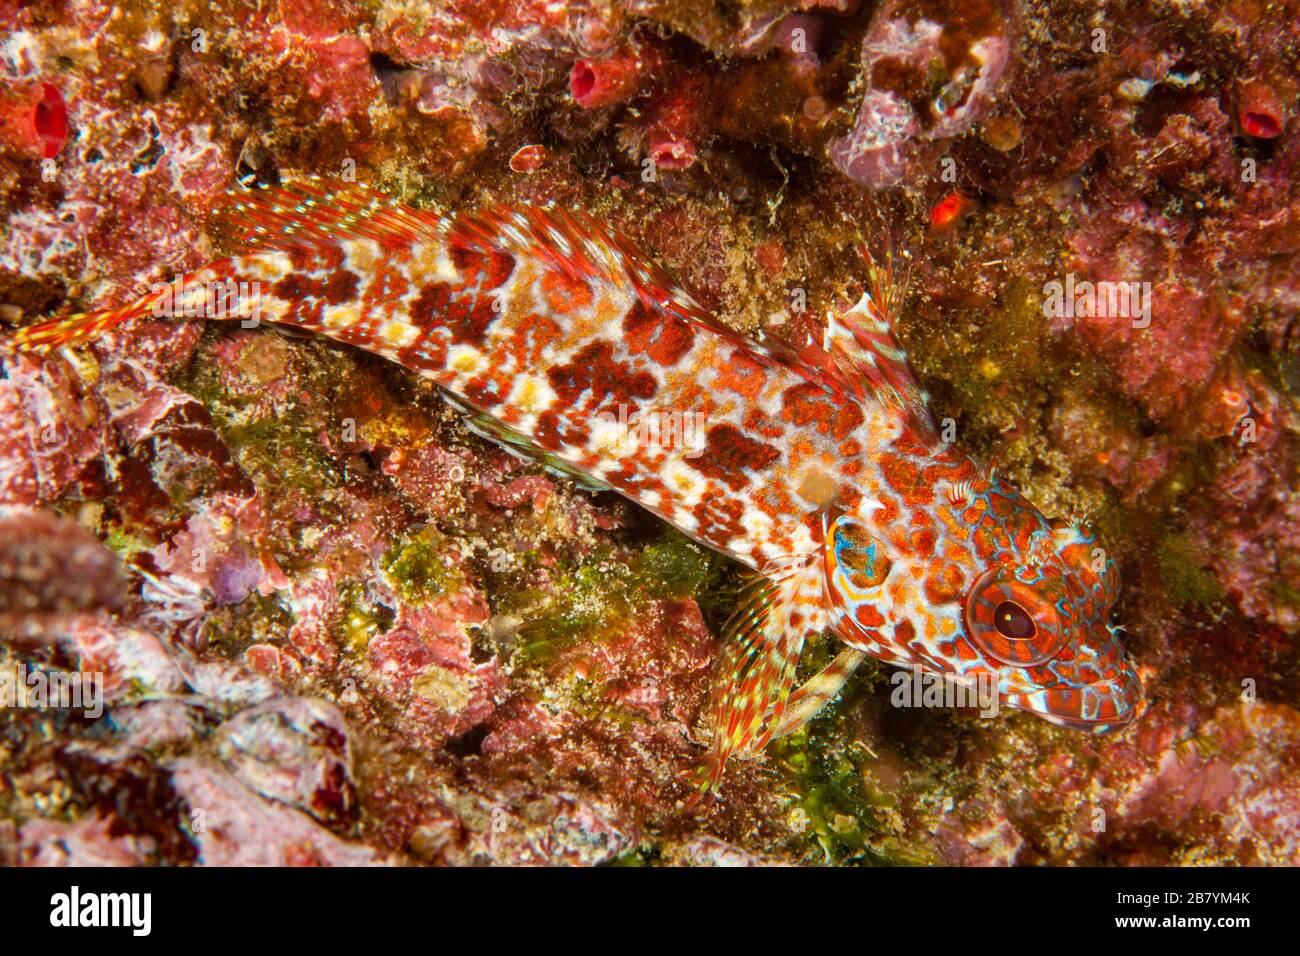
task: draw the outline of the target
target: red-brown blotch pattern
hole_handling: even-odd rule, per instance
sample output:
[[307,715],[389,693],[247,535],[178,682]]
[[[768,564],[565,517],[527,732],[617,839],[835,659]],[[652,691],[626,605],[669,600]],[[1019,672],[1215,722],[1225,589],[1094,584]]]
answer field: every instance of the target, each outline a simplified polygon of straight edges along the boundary
[[[237,314],[309,330],[386,357],[435,381],[473,413],[490,417],[537,450],[620,492],[710,547],[729,554],[755,571],[755,582],[728,627],[713,709],[715,735],[707,784],[718,782],[727,759],[795,728],[835,696],[865,655],[969,682],[987,679],[1006,702],[1059,723],[1101,732],[1130,722],[1142,697],[1141,684],[1106,620],[1118,588],[1114,565],[1081,528],[1049,522],[1017,492],[939,438],[922,392],[891,330],[900,295],[887,270],[871,266],[873,291],[801,346],[751,342],[720,323],[648,261],[586,217],[532,206],[453,216],[413,209],[357,187],[334,193],[307,183],[232,197],[214,214],[214,230],[236,253],[184,278],[181,307],[203,305],[210,286],[233,283],[252,299]],[[154,291],[125,308],[64,319],[25,329],[19,342],[33,348],[76,343],[120,322],[156,311],[164,293]],[[797,667],[806,635],[832,630],[845,646],[832,664],[796,690]]]

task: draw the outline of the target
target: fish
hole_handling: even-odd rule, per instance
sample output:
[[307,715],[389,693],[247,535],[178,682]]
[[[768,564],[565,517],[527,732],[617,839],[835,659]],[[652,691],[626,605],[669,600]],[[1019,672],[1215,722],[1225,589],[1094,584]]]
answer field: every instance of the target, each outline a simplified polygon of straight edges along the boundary
[[[386,358],[434,382],[487,438],[582,477],[585,487],[613,489],[694,539],[744,565],[748,579],[723,630],[692,801],[719,787],[729,760],[797,730],[836,698],[866,657],[971,686],[988,681],[1002,702],[1063,727],[1102,734],[1130,725],[1144,700],[1142,682],[1109,617],[1121,588],[1118,567],[1087,528],[1073,520],[1048,519],[1009,482],[944,439],[896,332],[906,292],[890,258],[864,257],[867,290],[851,308],[828,311],[817,335],[746,337],[722,322],[630,240],[585,213],[550,205],[497,205],[461,212],[415,208],[372,188],[304,181],[228,194],[212,210],[211,231],[231,254],[115,308],[55,318],[17,331],[15,347],[31,351],[76,346],[132,319],[163,313],[245,320],[250,312],[278,326],[321,335]],[[839,653],[800,683],[799,663],[807,640],[833,634]],[[256,291],[256,301],[214,315],[212,289]]]

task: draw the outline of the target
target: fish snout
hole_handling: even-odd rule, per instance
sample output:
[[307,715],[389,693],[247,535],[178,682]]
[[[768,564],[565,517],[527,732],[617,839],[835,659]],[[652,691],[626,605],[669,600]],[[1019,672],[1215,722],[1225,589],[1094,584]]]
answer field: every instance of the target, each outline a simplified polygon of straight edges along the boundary
[[1139,713],[1144,697],[1143,685],[1134,664],[1119,648],[1114,665],[1102,667],[1094,663],[1083,663],[1064,672],[1058,682],[1033,691],[1007,695],[1007,701],[1011,706],[1030,711],[1059,726],[1102,734],[1120,730],[1132,722]]

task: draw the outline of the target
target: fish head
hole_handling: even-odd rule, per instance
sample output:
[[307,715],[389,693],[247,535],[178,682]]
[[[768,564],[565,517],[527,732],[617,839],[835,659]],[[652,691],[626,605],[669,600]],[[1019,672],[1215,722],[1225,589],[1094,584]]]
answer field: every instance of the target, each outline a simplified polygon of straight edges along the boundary
[[1109,617],[1119,592],[1119,573],[1112,559],[1085,528],[1071,522],[1046,522],[1031,505],[1020,500],[1045,527],[1030,533],[1026,546],[1005,553],[974,577],[963,600],[962,622],[966,638],[985,664],[996,673],[1001,702],[1065,727],[1103,734],[1124,727],[1135,718],[1144,695],[1141,681]]
[[996,687],[1000,703],[1034,713],[1060,726],[1103,733],[1126,726],[1136,715],[1143,696],[1141,681],[1108,617],[1119,593],[1119,572],[1113,561],[1085,528],[1071,522],[1050,522],[1011,486],[994,478],[974,482],[943,520],[920,523],[876,502],[829,520],[825,531],[826,593],[835,629],[846,642],[890,663],[914,665],[970,684],[978,679]]

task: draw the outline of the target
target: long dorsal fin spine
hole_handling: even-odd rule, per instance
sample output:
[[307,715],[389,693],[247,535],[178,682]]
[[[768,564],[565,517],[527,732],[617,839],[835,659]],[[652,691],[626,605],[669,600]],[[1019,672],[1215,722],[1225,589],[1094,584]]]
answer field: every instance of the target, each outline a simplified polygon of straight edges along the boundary
[[906,353],[897,342],[896,327],[904,292],[894,273],[891,255],[882,266],[865,250],[869,288],[854,306],[829,318],[824,331],[826,362],[840,387],[864,401],[873,400],[897,409],[915,426],[932,434],[935,430],[926,394],[917,381]]

